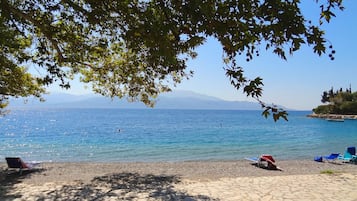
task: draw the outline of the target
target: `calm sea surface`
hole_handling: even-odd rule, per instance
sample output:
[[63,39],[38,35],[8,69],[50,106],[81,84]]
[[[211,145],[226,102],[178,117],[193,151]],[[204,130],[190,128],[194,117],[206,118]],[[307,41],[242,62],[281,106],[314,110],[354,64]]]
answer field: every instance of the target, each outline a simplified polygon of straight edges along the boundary
[[267,153],[272,155],[279,160],[284,159],[311,159],[317,155],[328,155],[332,152],[343,152],[347,146],[357,146],[357,120],[347,120],[343,122],[329,122],[325,120],[307,118],[308,111],[297,111],[289,112],[289,122],[282,120],[276,123],[271,119],[266,119],[261,116],[261,111],[173,110],[144,109],[140,110],[112,109],[35,109],[33,110],[12,110],[10,114],[0,118],[0,161],[4,161],[5,156],[20,156],[27,160],[63,162],[80,161],[100,162],[111,161],[176,161],[199,160],[235,160]]

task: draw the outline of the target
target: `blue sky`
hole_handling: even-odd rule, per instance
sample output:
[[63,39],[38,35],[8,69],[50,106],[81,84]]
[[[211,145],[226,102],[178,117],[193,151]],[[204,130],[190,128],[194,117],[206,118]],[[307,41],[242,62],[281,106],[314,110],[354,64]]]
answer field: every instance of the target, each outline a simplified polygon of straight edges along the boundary
[[[344,89],[352,85],[352,91],[357,91],[357,63],[355,59],[357,58],[357,52],[355,49],[357,46],[357,1],[351,0],[345,0],[344,4],[345,8],[344,12],[336,11],[337,17],[332,19],[331,23],[323,25],[323,29],[326,30],[326,37],[332,44],[336,52],[334,61],[331,61],[327,54],[320,57],[313,53],[312,47],[304,46],[292,56],[288,55],[287,61],[281,59],[270,51],[266,52],[263,47],[259,57],[255,57],[252,61],[246,62],[244,58],[238,61],[243,68],[247,77],[252,79],[258,76],[262,78],[264,83],[263,94],[262,100],[267,103],[279,104],[292,109],[309,110],[321,104],[320,100],[322,92],[331,88],[339,89],[341,87]],[[185,80],[175,88],[178,90],[188,90],[207,95],[218,97],[225,100],[242,100],[255,101],[245,96],[242,91],[238,91],[231,86],[223,68],[222,55],[222,50],[218,42],[213,39],[209,39],[206,44],[197,49],[198,57],[188,64],[190,70],[194,70],[194,76],[188,80]],[[314,22],[318,21],[318,14],[319,8],[315,1],[304,1],[303,8],[304,15]],[[76,94],[89,93],[89,90],[84,90],[82,85],[73,81],[71,90],[61,92]],[[49,91],[56,92],[61,91],[55,87],[51,87]]]

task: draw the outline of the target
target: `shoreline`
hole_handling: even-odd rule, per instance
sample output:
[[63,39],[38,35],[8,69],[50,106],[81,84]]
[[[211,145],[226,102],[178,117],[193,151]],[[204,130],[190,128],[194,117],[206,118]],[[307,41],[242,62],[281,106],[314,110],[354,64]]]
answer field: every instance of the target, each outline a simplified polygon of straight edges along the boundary
[[334,114],[318,114],[312,113],[314,114],[308,114],[307,117],[314,118],[331,119],[348,119],[357,120],[357,114],[355,115],[350,115]]
[[[322,198],[345,198],[342,200],[354,200],[349,198],[357,198],[357,165],[350,164],[325,162],[319,163],[312,160],[293,160],[277,161],[277,165],[285,171],[268,170],[256,167],[246,160],[238,160],[236,161],[200,161],[178,162],[133,162],[125,163],[119,162],[99,163],[87,162],[43,163],[41,170],[21,175],[17,173],[8,175],[4,173],[6,163],[0,163],[1,173],[6,176],[0,182],[0,200],[36,200],[40,199],[57,200],[92,200],[95,195],[100,200],[238,200],[256,200],[262,199],[266,196],[272,196],[268,200],[285,199],[297,193],[306,195],[308,200],[313,200],[315,191],[320,189]],[[288,200],[301,200],[300,196]],[[332,190],[324,190],[323,188],[331,189],[331,185],[336,187]],[[282,187],[288,189],[281,191]]]
[[[75,181],[89,182],[94,176],[109,174],[124,172],[130,172],[142,174],[167,175],[174,175],[182,178],[205,179],[216,179],[230,177],[251,177],[272,176],[318,174],[327,170],[335,172],[352,173],[357,173],[357,165],[343,162],[338,160],[335,162],[316,162],[312,160],[279,160],[275,163],[284,170],[283,171],[273,170],[268,170],[257,167],[251,162],[247,160],[215,160],[213,161],[194,161],[172,162],[84,162],[47,162],[43,163],[33,172],[29,171],[29,177],[24,179],[23,182],[37,183],[62,181],[66,182]],[[7,167],[6,162],[0,162],[0,170],[3,174]],[[81,175],[80,179],[75,175]]]

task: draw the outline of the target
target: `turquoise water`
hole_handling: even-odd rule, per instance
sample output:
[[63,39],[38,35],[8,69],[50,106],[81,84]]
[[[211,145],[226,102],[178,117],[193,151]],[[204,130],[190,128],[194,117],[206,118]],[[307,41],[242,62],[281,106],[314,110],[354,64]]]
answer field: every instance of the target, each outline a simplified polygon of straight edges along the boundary
[[257,156],[263,153],[271,154],[279,159],[311,159],[316,155],[327,155],[333,152],[343,152],[347,146],[357,146],[357,120],[347,120],[343,122],[330,122],[320,119],[313,119],[305,117],[310,111],[297,111],[289,112],[289,121],[280,121],[276,123],[271,119],[266,119],[261,116],[261,111],[174,110],[143,109],[139,110],[113,109],[35,109],[33,110],[12,110],[10,114],[0,118],[0,161],[3,161],[5,156],[20,156],[29,160],[64,162],[79,161],[101,162],[106,161],[176,161],[199,160],[236,160],[251,156]]

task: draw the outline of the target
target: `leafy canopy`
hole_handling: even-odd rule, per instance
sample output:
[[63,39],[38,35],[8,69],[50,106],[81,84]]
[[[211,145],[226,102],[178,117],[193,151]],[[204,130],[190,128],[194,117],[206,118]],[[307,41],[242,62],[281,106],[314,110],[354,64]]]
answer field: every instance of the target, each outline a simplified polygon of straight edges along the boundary
[[[260,77],[249,79],[244,74],[243,68],[238,64],[237,55],[245,55],[248,62],[262,51],[271,51],[286,60],[286,54],[292,54],[304,44],[312,46],[314,52],[320,55],[326,52],[327,46],[323,31],[320,27],[323,22],[329,22],[334,15],[333,9],[343,9],[341,0],[325,0],[312,3],[321,7],[320,23],[314,24],[302,15],[300,0],[242,0],[238,1],[210,0],[199,1],[191,0],[134,0],[128,1],[98,0],[1,0],[0,34],[1,102],[10,96],[38,96],[45,91],[42,87],[59,81],[62,87],[69,88],[69,81],[76,75],[80,75],[82,82],[91,84],[94,92],[111,97],[127,97],[133,101],[141,101],[150,106],[154,104],[156,96],[161,92],[171,91],[169,86],[180,83],[184,79],[188,79],[194,72],[187,72],[187,60],[196,57],[195,48],[203,44],[209,36],[215,38],[221,43],[226,74],[234,87],[249,96],[259,100],[264,110],[262,115],[267,116],[272,112],[275,121],[281,117],[287,120],[287,114],[284,110],[264,104],[261,100],[263,83]],[[30,75],[24,66],[39,69],[40,75]],[[6,77],[12,69],[17,72],[19,76]],[[14,87],[15,82],[18,86]]]

